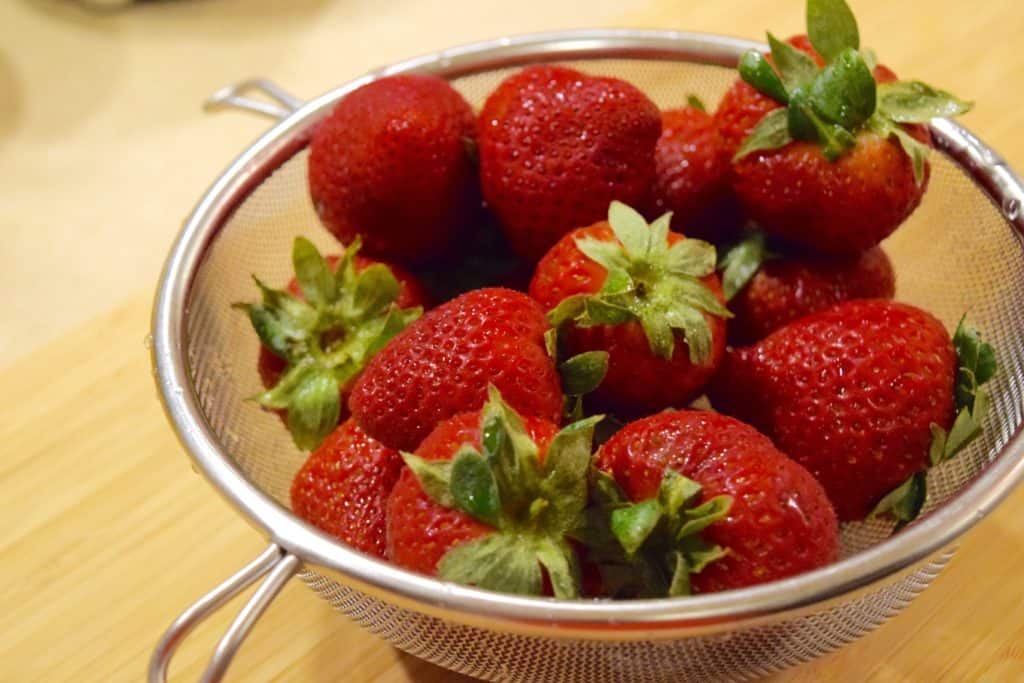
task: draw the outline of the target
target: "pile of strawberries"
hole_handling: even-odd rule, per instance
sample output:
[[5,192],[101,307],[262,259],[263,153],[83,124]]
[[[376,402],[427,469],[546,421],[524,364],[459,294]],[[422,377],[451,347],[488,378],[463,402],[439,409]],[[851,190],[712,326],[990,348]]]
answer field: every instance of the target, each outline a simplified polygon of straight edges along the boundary
[[347,248],[326,259],[303,237],[293,243],[294,280],[281,290],[260,283],[261,303],[242,304],[262,342],[260,405],[280,413],[299,448],[313,451],[293,482],[291,497],[295,513],[354,548],[424,574],[493,590],[560,597],[650,597],[725,590],[780,579],[834,562],[839,556],[839,522],[886,514],[899,526],[916,518],[926,497],[926,470],[954,455],[979,434],[989,400],[981,386],[996,372],[993,350],[964,322],[951,337],[935,316],[892,300],[896,276],[879,244],[916,209],[928,184],[929,119],[963,113],[970,105],[920,82],[900,80],[860,45],[856,22],[842,0],[808,0],[808,34],[742,56],[738,78],[712,115],[692,96],[687,107],[663,112],[631,84],[552,65],[530,66],[502,81],[477,114],[445,80],[405,74],[376,80],[344,97],[314,132],[309,157],[310,192],[322,222]]

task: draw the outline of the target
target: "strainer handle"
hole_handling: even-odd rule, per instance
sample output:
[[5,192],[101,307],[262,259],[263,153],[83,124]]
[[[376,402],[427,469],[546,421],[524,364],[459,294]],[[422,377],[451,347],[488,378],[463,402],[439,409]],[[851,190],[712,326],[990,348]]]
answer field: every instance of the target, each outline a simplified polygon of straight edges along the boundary
[[166,683],[169,664],[178,646],[198,624],[260,578],[267,576],[236,617],[218,644],[199,683],[217,683],[222,679],[233,657],[256,622],[285,584],[297,571],[301,563],[298,558],[272,543],[262,554],[184,611],[172,624],[159,641],[150,662],[148,678],[150,683]]
[[[213,112],[231,108],[240,109],[255,113],[277,120],[285,119],[305,103],[271,81],[261,78],[252,78],[223,87],[210,96],[204,104],[204,110]],[[254,99],[245,95],[254,92],[262,95],[267,99]]]

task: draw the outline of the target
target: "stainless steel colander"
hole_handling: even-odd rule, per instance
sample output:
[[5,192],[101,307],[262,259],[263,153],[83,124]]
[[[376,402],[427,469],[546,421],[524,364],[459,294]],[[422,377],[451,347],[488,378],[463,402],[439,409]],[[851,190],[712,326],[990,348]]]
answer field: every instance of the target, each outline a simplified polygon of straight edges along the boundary
[[[160,393],[171,422],[200,472],[271,542],[268,550],[181,615],[160,641],[150,666],[150,681],[164,681],[174,648],[200,620],[258,579],[266,577],[218,645],[203,680],[218,681],[250,628],[287,580],[296,574],[337,609],[403,650],[463,673],[494,681],[674,681],[740,679],[766,674],[818,657],[858,638],[898,613],[936,577],[954,551],[957,538],[992,510],[1024,476],[1024,435],[1021,430],[1024,387],[1024,242],[1024,187],[998,156],[968,131],[945,119],[932,123],[936,144],[930,188],[919,211],[884,244],[898,271],[897,297],[930,310],[952,328],[965,310],[998,350],[1001,368],[991,387],[993,409],[982,439],[932,473],[926,515],[893,537],[890,526],[880,522],[847,524],[842,531],[843,560],[831,566],[771,585],[687,598],[621,602],[516,597],[449,584],[408,572],[345,547],[290,513],[289,484],[303,461],[277,417],[242,399],[260,389],[255,367],[259,344],[246,319],[228,306],[254,296],[250,272],[276,283],[288,279],[290,244],[296,234],[306,235],[324,249],[337,248],[313,211],[306,180],[307,145],[312,128],[346,93],[381,76],[416,71],[444,76],[477,107],[504,76],[530,62],[558,62],[631,81],[662,107],[681,106],[692,92],[713,105],[735,77],[733,68],[743,50],[760,44],[725,37],[660,31],[600,30],[530,35],[456,48],[374,71],[304,105],[263,81],[252,81],[218,92],[213,101],[257,110],[282,120],[241,155],[202,197],[171,251],[160,282],[153,317],[153,356]],[[244,98],[244,88],[257,88],[280,104]]]

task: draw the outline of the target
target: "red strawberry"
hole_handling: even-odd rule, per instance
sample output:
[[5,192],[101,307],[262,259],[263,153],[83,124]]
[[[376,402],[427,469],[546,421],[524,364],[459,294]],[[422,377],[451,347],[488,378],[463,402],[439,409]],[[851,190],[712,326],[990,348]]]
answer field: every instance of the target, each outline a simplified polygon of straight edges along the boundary
[[309,180],[313,201],[325,226],[346,245],[361,235],[368,255],[404,263],[421,262],[443,254],[478,215],[479,203],[476,170],[466,146],[476,140],[475,119],[469,104],[446,81],[429,75],[399,75],[378,79],[346,95],[316,130],[310,145]]
[[728,252],[720,263],[725,294],[734,317],[728,328],[730,342],[735,345],[745,345],[755,342],[791,321],[848,300],[871,298],[893,298],[895,286],[895,275],[890,261],[880,246],[852,256],[831,258],[797,253],[771,255],[766,261],[763,236],[754,232]]
[[609,208],[609,221],[578,229],[563,237],[540,261],[530,286],[530,294],[551,312],[548,317],[556,327],[565,326],[564,344],[569,355],[590,351],[608,352],[608,374],[592,395],[595,402],[621,415],[637,415],[684,404],[699,393],[720,362],[725,348],[725,310],[721,287],[714,273],[715,251],[710,245],[668,231],[669,213],[649,226],[635,211],[617,202]]
[[567,534],[582,526],[594,418],[572,424],[556,435],[557,428],[550,420],[516,415],[491,386],[491,398],[482,410],[457,415],[438,424],[413,454],[402,453],[407,465],[387,501],[387,555],[393,562],[405,568],[453,581],[504,592],[538,595],[550,588],[556,597],[577,597],[580,591],[578,561]]
[[698,100],[689,107],[662,112],[662,132],[655,151],[656,173],[652,215],[659,216],[668,211],[673,212],[672,229],[691,237],[720,241],[730,236],[741,223],[739,207],[730,187],[731,152],[727,149],[711,115],[705,112]]
[[349,407],[362,428],[370,435],[393,448],[411,450],[441,421],[461,412],[479,409],[486,399],[487,384],[493,383],[517,411],[558,422],[563,402],[559,377],[545,349],[544,334],[550,328],[541,308],[525,294],[501,288],[472,290],[434,309],[393,340],[369,363],[350,394]]
[[909,305],[882,300],[846,302],[784,326],[752,346],[730,352],[710,395],[714,406],[749,422],[771,437],[778,447],[802,464],[823,484],[842,521],[864,518],[886,493],[926,467],[933,438],[931,424],[948,430],[954,418],[953,388],[957,372],[957,354],[943,325],[929,313]]
[[771,59],[752,49],[740,61],[740,76],[770,100],[765,101],[739,86],[721,102],[718,119],[728,144],[733,147],[741,132],[749,132],[734,156],[733,187],[748,216],[770,234],[819,251],[835,254],[851,254],[872,247],[893,232],[918,206],[928,181],[930,141],[925,125],[932,117],[955,115],[967,111],[970,105],[917,81],[894,81],[891,70],[875,67],[873,54],[860,52],[857,24],[844,2],[808,0],[809,41],[825,65],[803,50],[769,36]]
[[563,67],[534,65],[504,80],[487,100],[480,114],[480,170],[484,199],[499,218],[512,247],[524,257],[535,260],[569,230],[602,219],[612,199],[643,206],[654,180],[654,150],[661,128],[658,108],[637,88],[619,79],[594,77]]
[[418,282],[408,273],[385,264],[364,260],[360,263],[358,239],[335,264],[325,260],[307,239],[299,237],[294,241],[292,257],[297,280],[285,290],[272,289],[256,279],[262,294],[261,303],[235,305],[247,313],[262,343],[258,369],[267,390],[255,398],[262,407],[283,413],[296,445],[304,449],[314,449],[335,427],[343,417],[344,397],[352,383],[373,355],[423,311],[420,307],[401,308],[397,302],[414,303],[424,297]]
[[347,420],[331,433],[309,457],[294,479],[291,488],[292,510],[301,518],[360,551],[381,557],[385,555],[385,503],[402,470],[402,460],[398,452],[387,448],[362,432],[353,420]]
[[[708,411],[665,412],[628,424],[599,449],[598,467],[612,477],[620,492],[605,481],[597,493],[607,496],[603,504],[612,508],[610,528],[627,554],[625,565],[602,564],[602,573],[612,581],[611,590],[626,588],[647,596],[687,593],[690,585],[699,593],[739,588],[788,577],[829,564],[838,558],[839,546],[837,517],[822,488],[805,469],[776,449],[766,437],[735,419]],[[654,564],[660,571],[645,571],[640,559]],[[636,587],[636,577],[656,579]],[[641,570],[623,578],[622,568]],[[626,577],[626,586],[614,586]]]
[[[391,272],[400,285],[400,289],[394,304],[401,309],[428,306],[428,296],[423,286],[415,275],[400,266],[383,263]],[[269,389],[277,384],[288,365],[285,359],[277,355],[266,346],[261,345],[258,360],[258,371],[263,385]],[[357,253],[354,257],[354,266],[357,273],[361,272],[371,266],[382,262],[369,258]],[[298,279],[294,276],[285,287],[287,291],[301,301],[305,301]],[[332,272],[336,272],[343,256],[330,254],[324,258]],[[342,390],[342,416],[345,417],[346,410],[346,393],[350,386],[344,386]]]

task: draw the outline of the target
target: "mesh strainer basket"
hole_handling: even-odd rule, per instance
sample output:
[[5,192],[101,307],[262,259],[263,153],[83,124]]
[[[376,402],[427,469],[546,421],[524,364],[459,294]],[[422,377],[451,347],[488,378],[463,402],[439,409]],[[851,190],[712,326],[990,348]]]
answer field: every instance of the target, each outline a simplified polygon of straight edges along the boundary
[[997,155],[966,130],[945,119],[932,123],[936,144],[930,188],[920,209],[885,245],[898,272],[898,298],[928,308],[952,328],[965,310],[998,350],[1002,367],[991,388],[993,407],[983,438],[930,474],[930,497],[923,517],[896,535],[882,522],[848,524],[842,529],[843,560],[831,566],[770,585],[693,597],[639,601],[561,601],[505,595],[454,585],[411,573],[348,548],[301,521],[289,511],[288,486],[303,460],[276,417],[243,400],[260,389],[255,368],[259,344],[245,317],[229,311],[229,304],[252,297],[251,272],[273,283],[286,281],[291,239],[301,233],[327,249],[334,241],[320,225],[310,200],[306,177],[307,145],[312,127],[348,92],[383,75],[421,71],[446,77],[476,107],[510,71],[538,61],[567,63],[591,73],[619,76],[642,88],[660,107],[679,106],[691,92],[714,104],[735,76],[733,68],[743,50],[761,45],[726,37],[659,31],[601,30],[532,35],[461,47],[380,69],[304,104],[261,82],[247,82],[277,100],[281,106],[245,99],[237,86],[217,94],[217,101],[255,108],[282,120],[240,156],[201,199],[170,253],[160,284],[153,317],[153,356],[160,393],[171,422],[199,470],[272,544],[262,555],[182,614],[163,637],[151,662],[150,681],[164,681],[173,649],[197,622],[258,579],[265,578],[219,643],[202,680],[217,681],[254,622],[288,579],[297,573],[318,594],[343,613],[400,648],[450,669],[493,681],[674,681],[740,679],[766,674],[818,657],[858,638],[900,611],[935,578],[954,552],[957,537],[989,512],[1024,476],[1024,437],[1021,432],[1024,355],[1020,302],[1024,299],[1022,185]]

